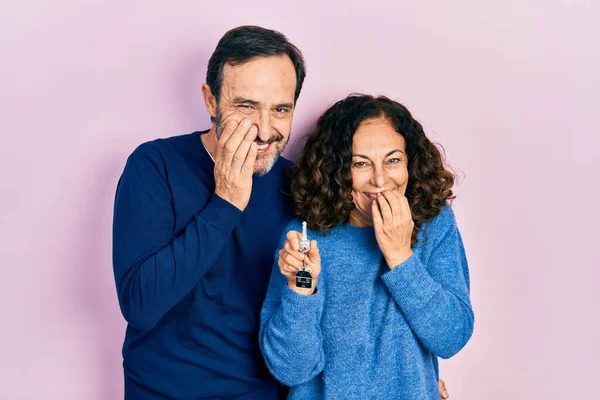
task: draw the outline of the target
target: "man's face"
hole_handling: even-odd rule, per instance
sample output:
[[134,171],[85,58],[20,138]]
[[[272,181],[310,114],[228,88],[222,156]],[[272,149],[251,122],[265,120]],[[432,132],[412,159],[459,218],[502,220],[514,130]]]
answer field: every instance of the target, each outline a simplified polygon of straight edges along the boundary
[[225,65],[223,69],[223,76],[220,97],[216,107],[216,127],[217,137],[220,137],[224,125],[233,120],[239,123],[242,119],[249,118],[258,129],[257,139],[258,151],[254,167],[254,174],[260,176],[265,175],[271,168],[288,143],[292,121],[296,83],[296,72],[290,59],[286,56],[272,56],[268,57],[259,57],[237,66]]

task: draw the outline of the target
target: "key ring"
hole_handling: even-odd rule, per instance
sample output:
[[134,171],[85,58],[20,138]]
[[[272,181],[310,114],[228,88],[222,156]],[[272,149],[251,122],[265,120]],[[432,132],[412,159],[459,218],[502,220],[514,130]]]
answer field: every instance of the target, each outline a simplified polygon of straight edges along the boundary
[[303,252],[302,265],[302,270],[298,270],[295,275],[296,279],[296,287],[301,288],[312,288],[312,274],[310,268],[307,268],[306,263],[306,254],[310,249],[310,242],[307,236],[307,228],[305,220],[302,224],[302,238],[299,244],[299,251]]

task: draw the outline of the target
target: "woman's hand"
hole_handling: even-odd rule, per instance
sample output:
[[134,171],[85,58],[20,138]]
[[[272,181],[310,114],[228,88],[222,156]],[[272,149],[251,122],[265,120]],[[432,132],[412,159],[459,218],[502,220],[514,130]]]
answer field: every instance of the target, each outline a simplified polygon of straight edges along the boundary
[[[321,263],[319,251],[316,241],[312,240],[310,243],[310,250],[306,254],[299,251],[299,244],[302,237],[301,233],[293,230],[287,233],[287,239],[283,247],[279,252],[279,256],[278,265],[282,274],[287,278],[289,288],[298,293],[304,295],[310,295],[314,293],[316,288],[318,278],[321,271]],[[312,288],[300,288],[296,287],[296,273],[303,268],[303,260],[305,257],[305,268],[310,269],[312,276]]]
[[396,189],[393,189],[377,194],[377,199],[373,202],[372,207],[373,221],[376,237],[379,247],[383,254],[390,269],[393,269],[407,259],[412,255],[411,244],[411,239],[414,225],[409,204],[407,198]]
[[445,400],[450,398],[448,397],[450,397],[448,392],[446,388],[445,382],[441,379],[439,381],[439,388],[441,399]]

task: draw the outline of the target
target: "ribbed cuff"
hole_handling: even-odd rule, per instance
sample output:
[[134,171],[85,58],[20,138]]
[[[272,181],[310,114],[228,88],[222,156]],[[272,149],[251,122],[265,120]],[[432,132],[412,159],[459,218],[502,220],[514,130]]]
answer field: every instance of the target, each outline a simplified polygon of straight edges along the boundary
[[308,322],[316,321],[320,310],[322,309],[324,298],[322,291],[318,290],[313,295],[302,295],[293,291],[286,283],[282,291],[282,296],[281,300],[282,304],[282,309],[285,310],[286,315],[292,314],[294,319],[300,320],[304,320]]
[[382,279],[392,294],[392,295],[402,310],[409,313],[422,309],[441,288],[440,284],[433,280],[417,256],[413,254],[405,261],[392,270],[382,275]]
[[200,212],[198,216],[224,234],[229,235],[240,219],[243,212],[230,203],[226,201],[214,193],[211,199],[204,209]]

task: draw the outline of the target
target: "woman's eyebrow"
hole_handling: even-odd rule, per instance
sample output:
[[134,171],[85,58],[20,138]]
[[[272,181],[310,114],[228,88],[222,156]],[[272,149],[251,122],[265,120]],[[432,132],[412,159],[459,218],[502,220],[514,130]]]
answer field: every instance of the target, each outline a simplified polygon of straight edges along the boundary
[[399,152],[403,154],[404,156],[404,152],[403,151],[399,149],[394,149],[396,150],[393,150],[387,153],[385,157],[387,157],[397,152]]
[[[403,154],[404,156],[404,152],[403,151],[399,149],[396,149],[389,152],[384,156],[387,157],[397,152],[399,152]],[[371,159],[367,156],[362,154],[352,154],[352,157],[358,157],[367,159]]]

